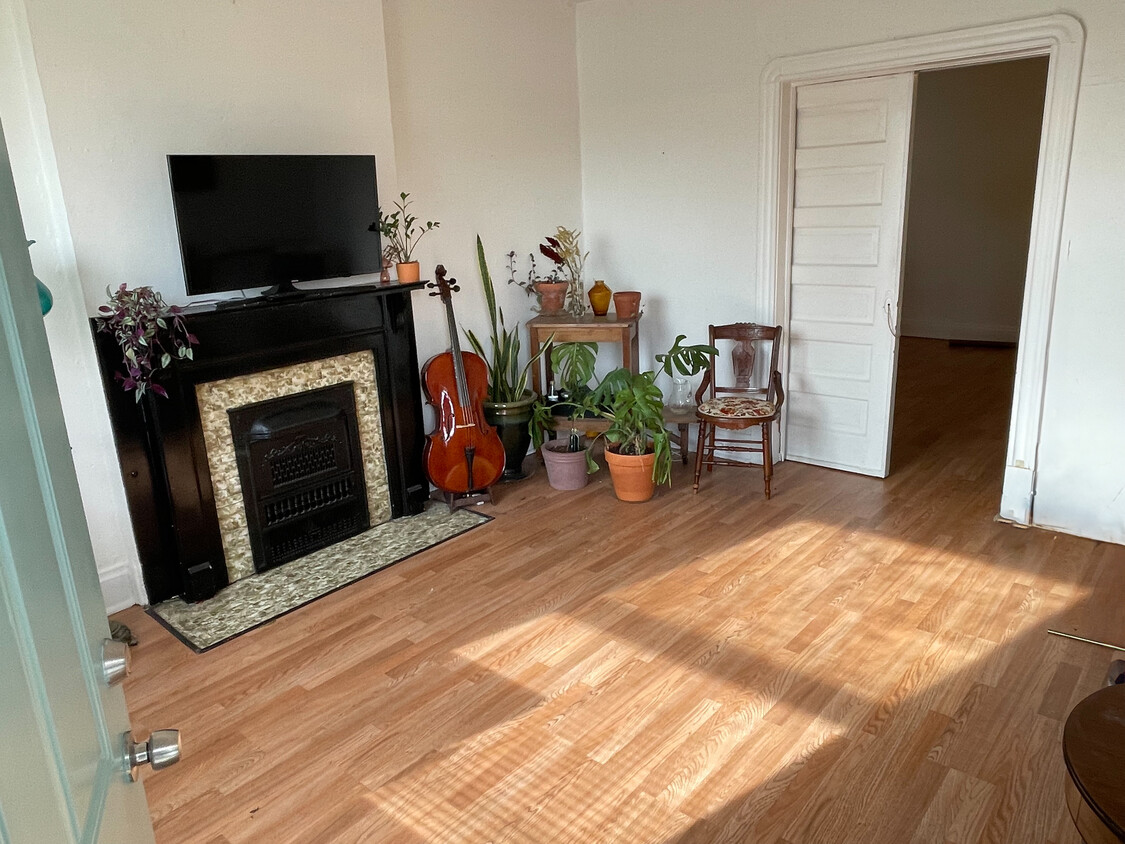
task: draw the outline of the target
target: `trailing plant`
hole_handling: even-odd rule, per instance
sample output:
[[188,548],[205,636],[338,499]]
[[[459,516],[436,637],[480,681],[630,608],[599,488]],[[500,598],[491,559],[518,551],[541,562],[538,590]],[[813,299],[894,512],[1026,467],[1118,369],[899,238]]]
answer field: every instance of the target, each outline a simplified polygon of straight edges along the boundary
[[530,297],[534,297],[536,301],[533,310],[538,311],[541,306],[542,297],[537,287],[538,283],[542,281],[559,281],[558,270],[554,269],[545,278],[539,274],[534,253],[528,253],[529,267],[526,280],[517,279],[517,263],[515,251],[510,251],[507,255],[508,284],[517,286],[521,289]]
[[386,240],[384,255],[389,255],[398,263],[408,263],[412,261],[413,251],[424,235],[440,226],[439,222],[429,221],[422,223],[407,210],[411,204],[408,193],[403,192],[394,206],[396,210],[387,215],[380,206],[378,213],[377,225],[380,233]]
[[519,336],[520,326],[510,329],[506,326],[502,310],[497,306],[493,282],[487,265],[482,243],[478,234],[476,242],[478,262],[490,320],[490,332],[491,354],[486,354],[483,344],[471,330],[466,330],[465,334],[474,351],[487,363],[489,377],[488,401],[499,403],[517,401],[525,396],[530,371],[550,344],[550,340],[521,367],[519,361],[521,346]]
[[[508,284],[518,286],[529,296],[535,295],[535,291],[533,287],[533,281],[530,273],[527,281],[521,281],[516,278],[517,269],[516,262],[516,252],[513,249],[506,254],[507,263],[505,264],[509,274]],[[532,263],[532,273],[534,270],[534,263]]]
[[125,372],[115,372],[115,378],[126,392],[134,390],[137,402],[148,390],[167,398],[167,391],[156,379],[174,360],[193,359],[192,345],[198,345],[198,339],[187,330],[182,307],[167,304],[160,293],[147,286],[130,289],[124,283],[115,291],[107,287],[108,303],[100,306],[96,322],[98,331],[112,334],[122,352]]

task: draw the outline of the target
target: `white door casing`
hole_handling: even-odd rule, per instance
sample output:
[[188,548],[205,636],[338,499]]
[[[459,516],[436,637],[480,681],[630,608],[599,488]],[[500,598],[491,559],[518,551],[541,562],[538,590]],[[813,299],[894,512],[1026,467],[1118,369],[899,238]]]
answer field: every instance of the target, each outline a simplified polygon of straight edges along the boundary
[[[787,325],[790,287],[788,274],[791,224],[795,91],[800,85],[1047,55],[1050,61],[1043,120],[1004,481],[999,510],[1000,516],[1024,524],[1032,523],[1036,460],[1044,397],[1050,324],[1061,242],[1062,224],[1085,39],[1082,23],[1070,14],[1057,14],[989,25],[776,59],[765,68],[762,79],[761,112],[759,247],[759,311],[765,320]],[[781,445],[784,454],[787,436],[783,421]],[[784,348],[781,366],[787,372],[788,360]]]
[[914,82],[914,73],[802,86],[797,89],[789,319],[788,458],[885,478],[888,470],[897,342],[894,334],[900,299]]

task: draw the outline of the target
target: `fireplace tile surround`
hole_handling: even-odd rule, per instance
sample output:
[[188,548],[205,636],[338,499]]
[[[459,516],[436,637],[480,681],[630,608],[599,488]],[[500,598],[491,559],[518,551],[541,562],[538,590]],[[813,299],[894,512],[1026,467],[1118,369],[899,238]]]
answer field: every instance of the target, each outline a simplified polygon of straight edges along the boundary
[[[147,396],[139,404],[112,379],[121,357],[111,337],[95,333],[95,342],[148,599],[151,604],[179,595],[190,601],[205,599],[247,570],[242,552],[235,549],[233,569],[228,573],[227,544],[218,509],[230,506],[230,482],[211,466],[211,448],[203,419],[217,413],[226,416],[226,403],[246,404],[259,393],[346,381],[356,382],[357,413],[369,438],[381,440],[381,448],[364,448],[368,489],[384,489],[374,502],[368,492],[372,523],[421,512],[429,490],[422,463],[423,435],[419,373],[410,294],[422,284],[358,285],[297,298],[251,300],[244,308],[218,309],[213,306],[187,309],[188,326],[199,339],[194,360],[174,363],[166,383],[169,399]],[[248,394],[231,396],[230,386],[256,384]],[[382,457],[382,465],[366,465],[368,452]],[[265,382],[253,377],[265,373]]]
[[255,574],[255,569],[235,450],[227,411],[264,400],[295,395],[322,387],[353,381],[370,522],[374,525],[391,519],[391,511],[373,355],[369,350],[199,384],[195,387],[228,577],[232,581]]

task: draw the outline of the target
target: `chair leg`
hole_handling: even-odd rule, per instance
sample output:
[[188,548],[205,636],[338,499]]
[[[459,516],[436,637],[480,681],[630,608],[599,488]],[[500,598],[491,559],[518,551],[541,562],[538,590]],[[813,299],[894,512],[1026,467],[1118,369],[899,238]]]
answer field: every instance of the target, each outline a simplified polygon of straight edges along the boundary
[[698,494],[699,484],[702,469],[707,432],[707,423],[700,421],[697,437],[697,445],[693,486],[693,494]]
[[715,452],[715,443],[717,428],[714,424],[711,424],[709,428],[709,434],[708,445],[711,461],[707,465],[707,469],[709,473],[713,473],[714,463],[713,463]]
[[762,425],[763,466],[765,497],[768,501],[771,497],[772,459],[771,434],[770,429],[772,424],[767,422]]

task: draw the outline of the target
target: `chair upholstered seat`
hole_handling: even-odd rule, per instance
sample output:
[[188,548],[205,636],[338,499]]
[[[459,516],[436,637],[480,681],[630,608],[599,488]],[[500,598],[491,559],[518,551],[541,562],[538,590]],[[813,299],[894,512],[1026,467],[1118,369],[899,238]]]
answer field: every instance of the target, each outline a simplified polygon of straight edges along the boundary
[[762,399],[728,396],[709,399],[698,406],[697,412],[700,416],[711,417],[717,419],[766,419],[773,416],[778,412],[775,403]]

